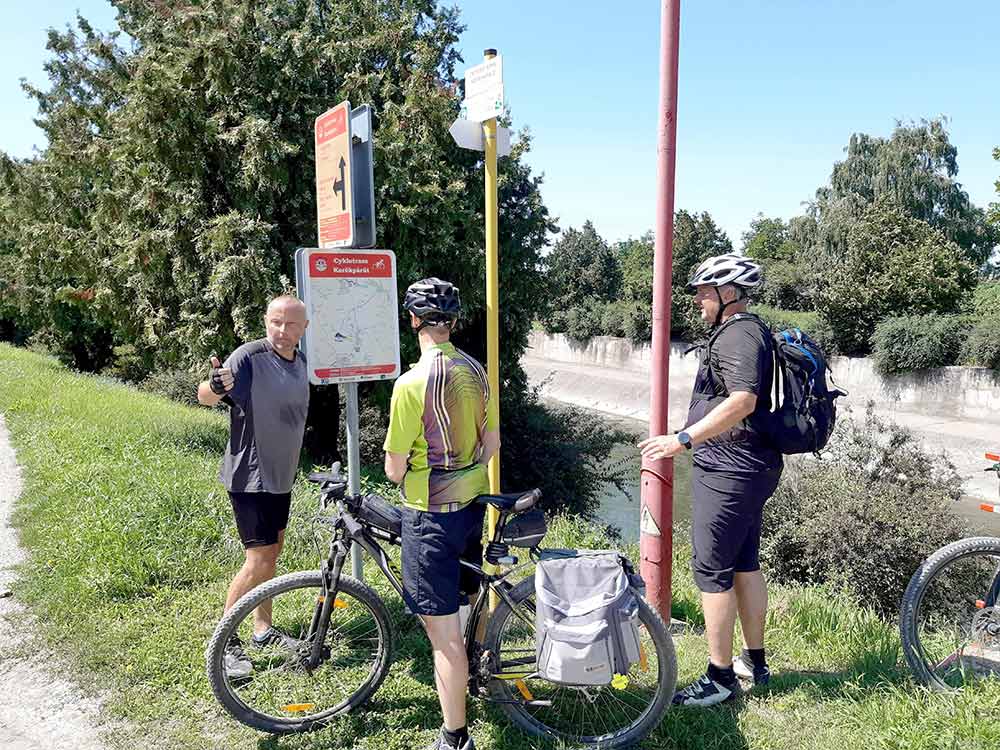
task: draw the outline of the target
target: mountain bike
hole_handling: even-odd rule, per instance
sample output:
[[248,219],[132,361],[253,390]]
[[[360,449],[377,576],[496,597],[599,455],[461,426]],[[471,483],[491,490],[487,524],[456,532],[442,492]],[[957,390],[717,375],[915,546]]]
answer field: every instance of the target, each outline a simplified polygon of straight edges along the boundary
[[[346,481],[336,470],[308,477],[320,486],[320,520],[332,530],[328,554],[319,569],[282,575],[249,591],[226,613],[216,628],[206,652],[207,672],[215,697],[234,718],[252,728],[278,734],[304,732],[322,728],[339,716],[365,705],[389,672],[395,638],[392,618],[386,605],[371,587],[343,572],[353,544],[364,549],[398,595],[402,596],[401,573],[383,545],[400,545],[400,509],[375,495],[348,495]],[[469,695],[496,704],[507,717],[528,734],[558,739],[576,746],[619,748],[637,743],[659,724],[674,692],[678,667],[671,637],[662,617],[639,596],[640,660],[621,678],[606,686],[559,684],[540,679],[536,670],[535,591],[532,575],[516,581],[517,573],[527,573],[528,563],[519,566],[510,546],[527,548],[535,561],[545,529],[541,512],[533,507],[542,494],[535,491],[481,496],[474,502],[491,505],[500,512],[496,527],[484,550],[485,560],[501,572],[494,575],[472,560],[460,562],[480,580],[482,594],[472,603],[464,633],[470,668]],[[234,636],[249,645],[253,624],[252,610],[270,600],[274,626],[291,638],[261,649],[246,648],[253,670],[243,678],[228,677],[223,663],[226,646]],[[499,600],[492,615],[486,606],[489,591]]]
[[[931,555],[912,576],[902,600],[900,615],[900,629],[904,655],[916,679],[935,690],[950,690],[960,688],[979,679],[1000,676],[1000,538],[983,536],[963,539],[943,547]],[[987,453],[985,458],[995,463],[984,471],[996,471],[1000,480],[1000,454]],[[980,510],[1000,513],[1000,504],[981,503]]]

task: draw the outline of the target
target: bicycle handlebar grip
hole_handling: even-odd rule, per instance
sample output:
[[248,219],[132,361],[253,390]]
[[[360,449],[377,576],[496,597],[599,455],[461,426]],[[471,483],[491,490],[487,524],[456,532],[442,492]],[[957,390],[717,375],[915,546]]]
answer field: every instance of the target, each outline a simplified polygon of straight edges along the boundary
[[516,501],[513,509],[515,512],[519,512],[531,507],[541,498],[541,490],[536,488],[528,494]]

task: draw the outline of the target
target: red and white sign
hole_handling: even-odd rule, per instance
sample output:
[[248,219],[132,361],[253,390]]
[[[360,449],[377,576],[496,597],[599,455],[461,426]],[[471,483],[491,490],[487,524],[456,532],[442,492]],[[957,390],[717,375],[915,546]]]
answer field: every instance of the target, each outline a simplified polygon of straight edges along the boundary
[[349,102],[343,102],[316,118],[314,127],[315,147],[318,244],[321,248],[348,247],[354,244],[354,214],[351,163],[352,144],[351,131],[351,108]]
[[322,384],[397,378],[400,371],[399,346],[399,315],[394,252],[387,250],[348,249],[339,251],[311,248],[296,258],[306,266],[300,277],[304,282],[304,299],[310,323],[306,331],[306,349],[311,383]]

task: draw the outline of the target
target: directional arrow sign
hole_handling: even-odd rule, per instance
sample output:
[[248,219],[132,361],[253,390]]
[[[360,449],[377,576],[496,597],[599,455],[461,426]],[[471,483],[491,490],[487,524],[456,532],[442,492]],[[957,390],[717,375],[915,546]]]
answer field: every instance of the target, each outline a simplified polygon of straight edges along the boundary
[[[482,123],[460,118],[454,121],[449,131],[458,146],[471,150],[485,151],[485,143]],[[504,127],[497,127],[497,156],[501,157],[509,155],[511,151],[510,129]]]
[[317,118],[315,124],[316,187],[318,242],[320,248],[353,246],[354,241],[354,207],[352,187],[351,157],[352,153],[351,108],[349,102],[342,102]]
[[345,170],[346,162],[342,155],[339,161],[339,170],[340,176],[338,180],[334,180],[333,187],[334,195],[339,194],[341,198],[341,211],[346,211],[346,204],[345,177]]

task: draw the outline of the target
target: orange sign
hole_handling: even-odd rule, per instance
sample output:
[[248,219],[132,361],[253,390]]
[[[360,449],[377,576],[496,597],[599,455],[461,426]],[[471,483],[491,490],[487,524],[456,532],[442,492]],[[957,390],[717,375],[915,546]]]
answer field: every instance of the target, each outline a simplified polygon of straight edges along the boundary
[[351,181],[351,108],[349,102],[343,102],[316,118],[314,131],[315,137],[316,184],[318,246],[323,248],[352,246],[354,239],[353,195]]

